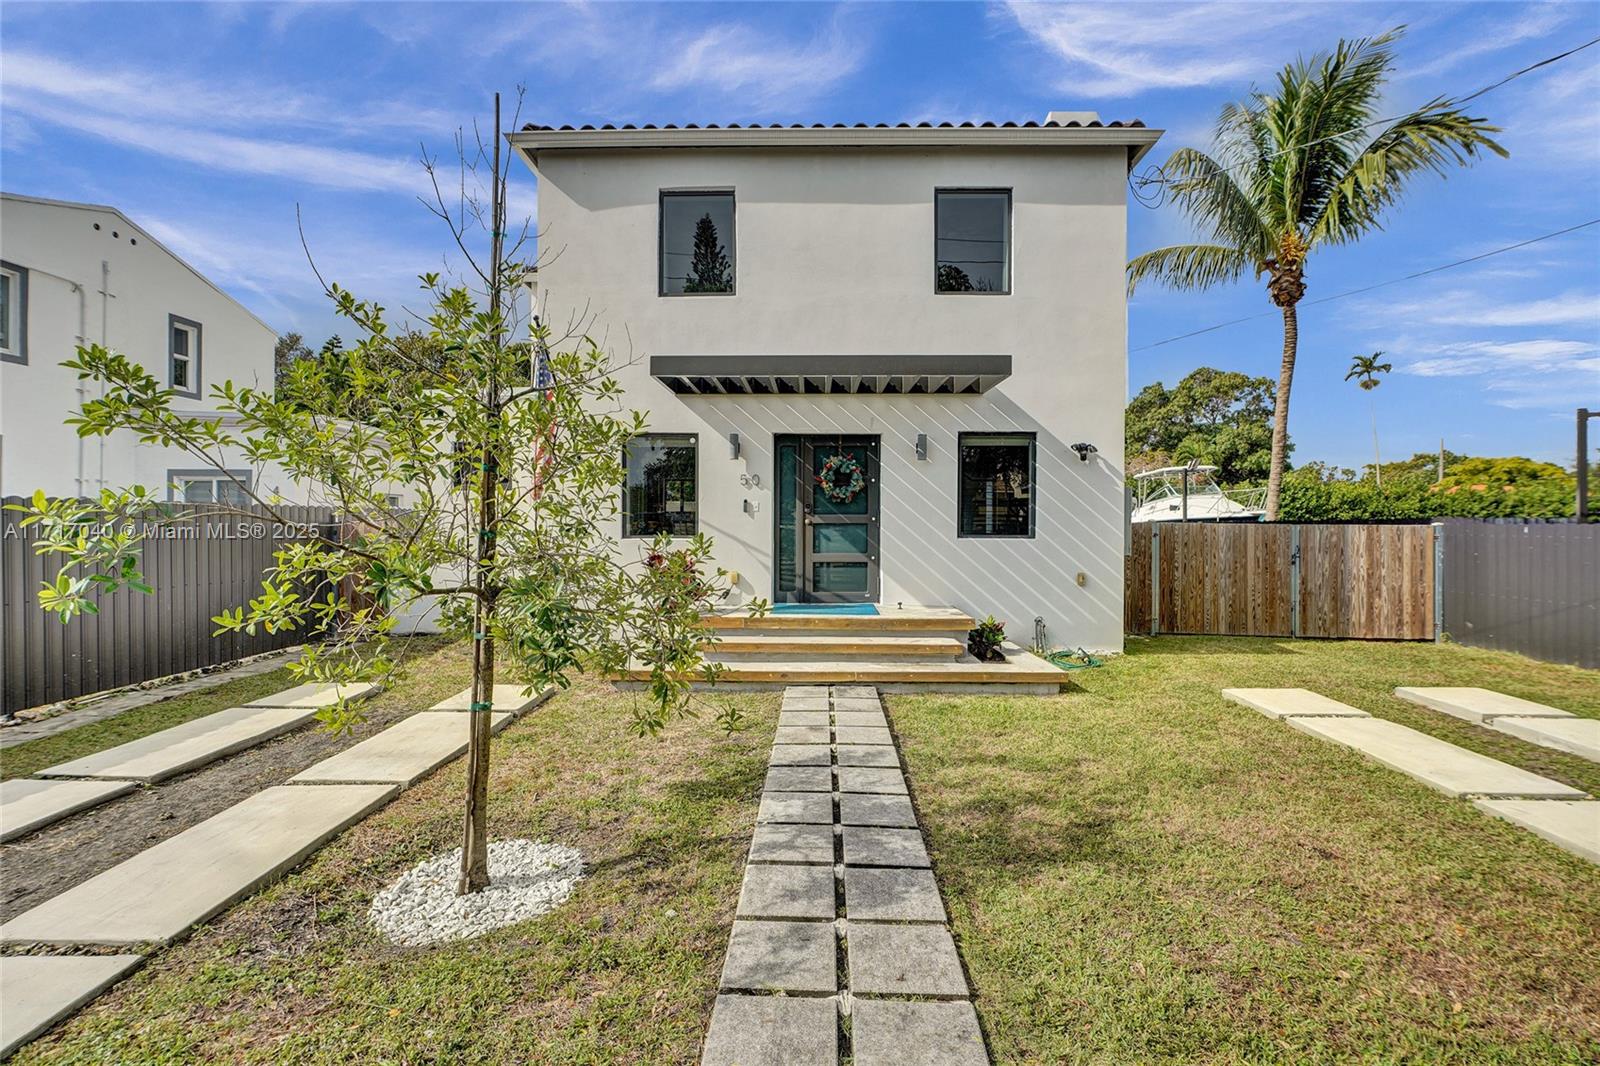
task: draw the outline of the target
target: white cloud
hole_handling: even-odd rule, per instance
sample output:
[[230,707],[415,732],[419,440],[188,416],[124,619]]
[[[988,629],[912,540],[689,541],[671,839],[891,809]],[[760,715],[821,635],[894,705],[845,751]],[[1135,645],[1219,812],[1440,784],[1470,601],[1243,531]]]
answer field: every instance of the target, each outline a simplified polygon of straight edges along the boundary
[[730,23],[710,27],[661,52],[674,57],[655,71],[649,87],[659,91],[702,89],[743,97],[747,106],[752,103],[760,110],[791,107],[821,95],[860,69],[866,55],[863,43],[836,19],[806,43],[773,38],[746,25]]
[[1431,76],[1457,67],[1469,60],[1495,53],[1528,41],[1544,38],[1570,21],[1581,5],[1560,3],[1540,3],[1531,5],[1516,5],[1513,17],[1496,20],[1476,28],[1474,32],[1463,35],[1459,42],[1453,42],[1437,57],[1424,63],[1404,66],[1398,73],[1402,78]]
[[[1482,291],[1458,289],[1408,303],[1388,303],[1372,307],[1387,317],[1400,317],[1456,326],[1517,327],[1585,324],[1600,327],[1600,293],[1572,291],[1551,297],[1527,300],[1503,300]],[[1516,276],[1538,276],[1530,271]]]
[[1505,373],[1530,374],[1569,373],[1589,376],[1592,382],[1600,382],[1600,351],[1593,342],[1567,339],[1541,338],[1502,342],[1472,341],[1438,344],[1427,350],[1435,354],[1405,363],[1398,368],[1405,373],[1426,377],[1450,377]]
[[1299,3],[1159,5],[1040,4],[1012,0],[1004,9],[1024,33],[1060,60],[1064,68],[1055,82],[1059,89],[1091,96],[1125,97],[1156,89],[1175,89],[1243,81],[1270,72],[1282,63],[1286,48],[1281,32],[1328,18],[1327,8]]

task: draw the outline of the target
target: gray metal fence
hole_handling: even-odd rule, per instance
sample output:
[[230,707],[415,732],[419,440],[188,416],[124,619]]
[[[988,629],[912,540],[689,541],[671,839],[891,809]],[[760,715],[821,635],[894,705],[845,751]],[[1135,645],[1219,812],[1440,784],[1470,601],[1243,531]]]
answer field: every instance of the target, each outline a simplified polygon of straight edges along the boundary
[[274,565],[274,552],[316,530],[336,532],[333,512],[328,508],[278,507],[284,522],[260,512],[254,517],[207,515],[205,507],[176,506],[174,523],[153,527],[143,546],[143,573],[155,592],[147,594],[127,589],[97,596],[98,614],[79,615],[66,625],[38,607],[37,594],[42,582],[55,579],[60,557],[35,553],[36,527],[20,528],[18,512],[0,512],[0,705],[4,713],[208,666],[305,642],[306,632],[214,635],[213,617],[258,595],[263,574]]
[[1533,522],[1514,520],[1444,519],[1443,612],[1442,627],[1451,639],[1467,645],[1517,652],[1541,659],[1593,668],[1600,667],[1600,525],[1571,522]]

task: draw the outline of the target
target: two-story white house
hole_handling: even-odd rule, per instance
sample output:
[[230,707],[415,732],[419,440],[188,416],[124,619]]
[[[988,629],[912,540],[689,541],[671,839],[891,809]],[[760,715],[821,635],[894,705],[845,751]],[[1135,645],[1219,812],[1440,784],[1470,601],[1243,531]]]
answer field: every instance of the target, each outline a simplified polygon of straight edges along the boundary
[[[177,394],[173,409],[198,416],[215,415],[210,388],[221,381],[272,388],[276,331],[114,207],[45,199],[0,193],[0,495],[26,496],[41,488],[51,496],[93,496],[102,488],[137,484],[161,488],[173,501],[234,501],[238,487],[180,450],[142,444],[129,432],[84,439],[65,423],[99,387],[60,365],[81,344],[100,343],[139,362]],[[255,469],[241,457],[228,471],[243,482],[296,502],[305,497],[281,471]]]
[[537,279],[544,319],[558,329],[588,313],[612,341],[628,406],[648,413],[650,431],[627,455],[619,549],[659,533],[711,535],[718,564],[738,573],[740,594],[781,604],[845,604],[887,616],[913,605],[954,608],[973,618],[993,613],[1024,646],[1042,618],[1050,645],[1118,651],[1123,635],[1126,175],[1160,135],[1138,123],[1101,123],[1093,113],[1053,112],[1045,122],[877,126],[528,126],[510,139],[536,174],[542,266]]

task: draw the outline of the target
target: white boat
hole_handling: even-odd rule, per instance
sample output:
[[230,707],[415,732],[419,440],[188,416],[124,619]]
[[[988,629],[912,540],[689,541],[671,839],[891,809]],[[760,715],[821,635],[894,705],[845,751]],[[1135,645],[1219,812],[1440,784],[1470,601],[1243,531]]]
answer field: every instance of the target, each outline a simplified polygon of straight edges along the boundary
[[1133,523],[1168,521],[1260,521],[1264,516],[1265,488],[1225,490],[1214,481],[1217,467],[1196,464],[1155,469],[1135,475],[1131,519]]

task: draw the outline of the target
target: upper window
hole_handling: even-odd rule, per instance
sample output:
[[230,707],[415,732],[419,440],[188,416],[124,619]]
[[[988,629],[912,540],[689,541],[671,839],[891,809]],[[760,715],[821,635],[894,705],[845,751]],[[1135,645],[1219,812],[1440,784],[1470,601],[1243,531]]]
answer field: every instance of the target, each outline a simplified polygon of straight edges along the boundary
[[246,507],[252,503],[246,490],[251,485],[251,475],[247,469],[224,474],[215,471],[197,472],[169,471],[170,498],[191,504],[217,503],[235,507]]
[[1002,294],[1010,293],[1011,190],[940,189],[935,191],[936,265],[936,292]]
[[727,192],[661,192],[660,233],[659,294],[664,295],[733,294],[735,288],[734,193]]
[[652,537],[664,533],[676,536],[692,536],[697,530],[697,437],[692,434],[645,434],[631,438],[624,450],[623,536],[628,537]]
[[28,273],[26,269],[0,260],[0,359],[20,363],[27,363],[27,295]]
[[201,359],[201,324],[175,315],[169,315],[169,386],[180,393],[198,398],[200,383]]
[[1031,434],[992,434],[962,433],[960,437],[959,535],[969,537],[1033,537],[1035,525],[1034,500],[1035,437]]

